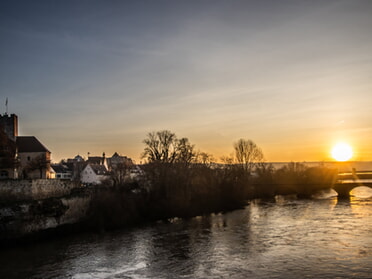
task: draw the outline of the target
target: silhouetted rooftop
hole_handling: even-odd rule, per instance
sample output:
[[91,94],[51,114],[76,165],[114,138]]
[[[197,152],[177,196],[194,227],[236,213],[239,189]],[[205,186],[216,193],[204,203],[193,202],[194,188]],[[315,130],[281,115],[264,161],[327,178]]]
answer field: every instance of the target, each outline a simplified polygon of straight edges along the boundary
[[18,150],[18,152],[49,152],[49,151],[36,137],[32,136],[18,136],[16,139],[16,143]]
[[60,164],[52,164],[51,166],[56,173],[64,173],[71,172],[69,168],[68,167],[68,166]]
[[88,158],[87,162],[91,164],[101,164],[103,161],[103,157],[98,156],[94,156],[92,157],[88,157]]

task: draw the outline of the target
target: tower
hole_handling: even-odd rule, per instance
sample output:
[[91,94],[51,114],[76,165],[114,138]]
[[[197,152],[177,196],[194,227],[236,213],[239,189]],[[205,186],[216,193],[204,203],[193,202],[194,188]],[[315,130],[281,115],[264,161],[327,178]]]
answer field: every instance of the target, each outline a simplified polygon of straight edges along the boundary
[[12,141],[15,141],[17,136],[18,136],[18,119],[17,115],[13,114],[12,114],[9,116],[6,112],[4,115],[0,115],[0,126]]

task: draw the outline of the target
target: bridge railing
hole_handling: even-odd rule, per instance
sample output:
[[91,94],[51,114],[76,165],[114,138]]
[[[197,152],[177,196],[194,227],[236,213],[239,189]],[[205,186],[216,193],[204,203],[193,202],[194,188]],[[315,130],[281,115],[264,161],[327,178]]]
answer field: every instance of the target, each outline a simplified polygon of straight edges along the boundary
[[337,183],[342,183],[340,184],[347,183],[353,183],[351,184],[360,183],[372,183],[372,171],[358,172],[352,171],[354,172],[346,173],[339,173],[337,179]]

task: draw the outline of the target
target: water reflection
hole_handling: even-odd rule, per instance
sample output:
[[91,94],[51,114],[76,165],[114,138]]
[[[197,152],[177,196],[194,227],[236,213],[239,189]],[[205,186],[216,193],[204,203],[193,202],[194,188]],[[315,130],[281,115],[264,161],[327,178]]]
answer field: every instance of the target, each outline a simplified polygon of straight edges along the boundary
[[353,197],[362,198],[368,198],[372,197],[372,188],[364,186],[360,186],[356,187],[350,191],[350,195]]
[[333,189],[324,189],[326,190],[322,190],[312,196],[312,198],[317,199],[327,199],[334,198],[338,196],[338,193]]
[[369,278],[372,271],[370,265],[372,255],[371,232],[372,200],[353,197],[349,200],[338,200],[334,198],[315,200],[298,200],[293,197],[277,197],[275,201],[251,201],[245,209],[227,213],[196,217],[188,220],[175,219],[168,223],[160,222],[138,228],[99,235],[91,234],[83,234],[37,244],[22,248],[16,248],[0,251],[0,278],[227,278],[301,278],[305,277],[318,278]]

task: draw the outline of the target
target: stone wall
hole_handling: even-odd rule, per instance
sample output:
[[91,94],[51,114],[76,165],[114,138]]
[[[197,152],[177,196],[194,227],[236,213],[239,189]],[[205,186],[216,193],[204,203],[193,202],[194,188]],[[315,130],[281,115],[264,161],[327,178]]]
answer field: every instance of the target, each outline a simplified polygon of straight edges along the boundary
[[11,206],[0,206],[0,241],[15,239],[50,229],[54,229],[66,225],[76,224],[82,221],[86,216],[89,206],[91,200],[89,195],[83,195],[79,196],[72,196],[64,198],[56,198],[18,203]]
[[12,180],[0,182],[0,242],[15,239],[37,233],[50,229],[58,228],[64,225],[76,224],[82,221],[87,215],[91,200],[91,194],[89,188],[77,187],[71,181],[51,180],[40,180]]
[[71,193],[72,189],[77,188],[73,182],[54,179],[37,179],[35,180],[10,180],[0,181],[0,202],[14,202],[26,200],[34,200],[65,196]]

